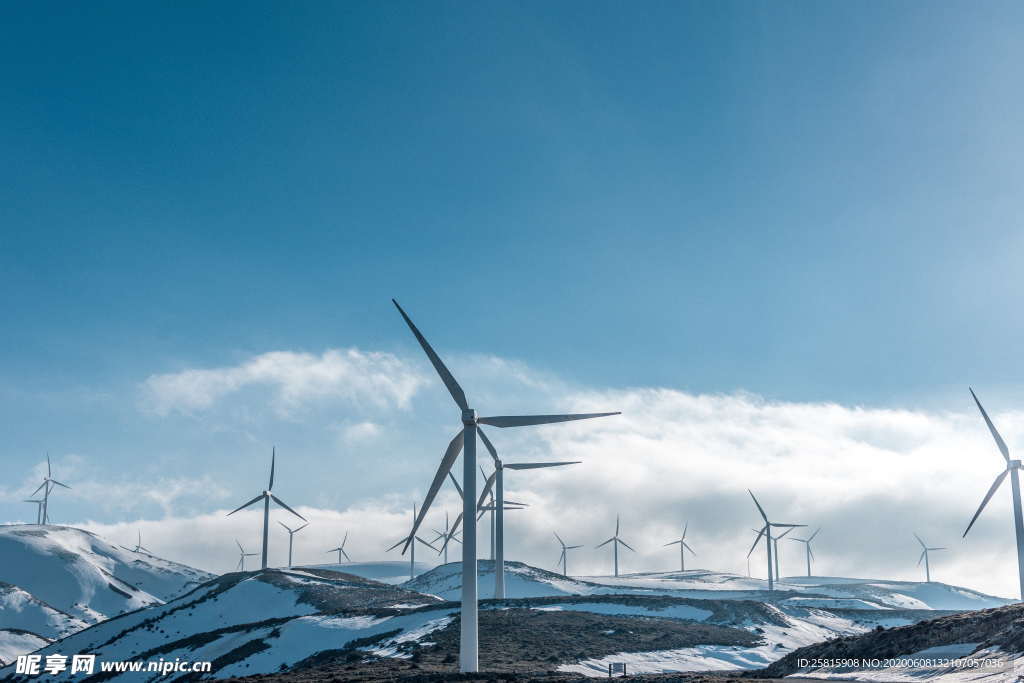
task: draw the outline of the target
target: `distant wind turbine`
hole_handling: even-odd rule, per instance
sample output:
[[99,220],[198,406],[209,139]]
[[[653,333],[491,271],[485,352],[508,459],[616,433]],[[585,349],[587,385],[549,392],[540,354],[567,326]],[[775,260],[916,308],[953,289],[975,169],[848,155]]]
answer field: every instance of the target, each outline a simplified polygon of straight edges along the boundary
[[609,543],[613,543],[614,567],[614,576],[619,577],[618,556],[618,545],[620,544],[634,552],[636,551],[623,540],[619,538],[620,528],[620,522],[619,517],[617,514],[616,523],[616,527],[615,534],[609,539],[596,546],[597,549]]
[[327,553],[334,552],[338,552],[338,565],[342,564],[342,556],[344,556],[347,561],[351,563],[352,561],[348,555],[344,548],[347,541],[348,533],[346,530],[343,540],[339,546],[333,549],[326,550]]
[[71,487],[52,478],[52,470],[49,455],[46,455],[47,465],[47,475],[40,486],[31,494],[34,495],[43,489],[44,493],[42,507],[42,524],[45,525],[49,523],[48,510],[48,499],[50,494],[55,486],[59,486],[70,489]]
[[[441,552],[444,554],[444,563],[448,564],[448,551],[447,547],[450,533],[451,531],[448,512],[446,510],[445,515],[445,526],[443,532],[436,529],[433,530],[436,535],[431,542],[435,543],[443,538],[445,542],[442,546]],[[461,541],[456,537],[451,540],[461,543]]]
[[415,541],[416,541],[436,551],[440,554],[441,551],[429,542],[415,535],[416,520],[421,518],[417,516],[417,509],[415,503],[413,506],[413,527],[414,531],[407,537],[402,539],[386,550],[388,552],[404,544],[408,547],[411,546],[410,563],[410,580],[415,579]]
[[778,542],[792,532],[794,527],[791,527],[781,534],[772,539],[774,551],[775,571],[776,580],[781,579],[780,563],[781,555]]
[[811,563],[814,558],[813,552],[810,544],[820,531],[822,528],[818,528],[808,539],[792,538],[790,540],[804,543],[805,545],[807,568],[807,576],[812,577],[811,567]]
[[696,557],[696,553],[692,549],[685,541],[688,528],[688,521],[684,525],[684,529],[681,537],[677,540],[666,543],[664,547],[666,547],[677,544],[680,546],[681,572],[685,572],[685,557],[684,550],[689,550]]
[[561,553],[558,561],[556,565],[561,563],[563,576],[567,576],[567,554],[569,550],[581,548],[584,546],[580,545],[576,545],[570,546],[566,545],[556,531],[554,534],[561,546]]
[[1010,458],[1008,447],[994,425],[972,389],[970,389],[973,398],[986,423],[989,430],[1006,462],[1006,468],[997,476],[963,535],[965,537],[987,504],[1008,474],[1010,474],[1011,490],[1015,527],[1019,581],[1021,599],[1024,600],[1024,513],[1022,513],[1019,474],[1022,461]]
[[942,547],[928,547],[922,539],[915,533],[913,534],[923,549],[918,564],[919,567],[923,560],[926,571],[926,582],[930,583],[930,575],[929,552],[933,551],[944,550],[948,548]]
[[239,511],[261,501],[264,503],[261,568],[266,569],[268,558],[268,532],[270,503],[272,499],[276,504],[290,512],[304,521],[308,521],[272,493],[275,468],[276,448],[272,448],[272,461],[268,489],[228,514],[230,516]]
[[279,521],[278,523],[287,531],[289,535],[288,558],[288,568],[292,568],[293,564],[292,560],[293,538],[294,535],[309,525],[308,522],[299,527],[293,529]]
[[768,591],[774,590],[773,564],[773,557],[772,528],[784,528],[803,527],[807,525],[770,522],[763,509],[752,492],[748,488],[748,491],[764,522],[764,527],[762,527],[749,552],[748,557],[756,547],[762,536],[766,537],[767,560],[768,566]]
[[239,541],[236,538],[236,543],[239,549],[240,553],[238,565],[236,566],[236,570],[245,571],[245,557],[258,556],[258,553],[247,553],[241,545]]
[[469,404],[463,390],[443,362],[399,304],[393,299],[394,304],[425,353],[460,410],[461,429],[451,441],[444,454],[404,548],[403,553],[418,540],[416,534],[434,499],[460,452],[465,449],[463,460],[463,516],[466,520],[462,546],[459,666],[461,672],[476,672],[479,666],[478,659],[479,642],[478,638],[477,543],[475,518],[477,507],[476,437],[481,424],[504,428],[557,423],[618,414],[612,413],[479,417]]
[[138,530],[137,543],[136,547],[133,550],[134,553],[144,552],[151,555],[153,553],[146,548],[141,544],[141,530]]

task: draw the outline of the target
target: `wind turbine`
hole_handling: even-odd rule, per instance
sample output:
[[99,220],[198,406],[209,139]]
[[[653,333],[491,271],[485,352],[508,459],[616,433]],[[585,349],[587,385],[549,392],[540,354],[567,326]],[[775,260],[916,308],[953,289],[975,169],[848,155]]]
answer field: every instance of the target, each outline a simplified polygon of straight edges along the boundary
[[31,494],[34,495],[42,489],[44,493],[42,505],[42,524],[45,525],[49,522],[48,513],[48,498],[55,485],[70,489],[71,487],[52,478],[52,469],[48,453],[46,456],[47,464],[47,475],[40,486]]
[[238,546],[240,553],[238,565],[236,566],[236,570],[245,571],[245,558],[258,555],[258,553],[247,553],[236,538],[236,543]]
[[775,573],[776,580],[781,579],[780,562],[781,554],[779,548],[778,541],[782,539],[792,531],[794,527],[791,527],[781,534],[772,539],[774,551]]
[[351,563],[352,561],[345,550],[344,547],[347,541],[348,532],[346,531],[344,538],[340,545],[336,548],[327,550],[326,552],[338,552],[338,565],[342,564],[342,558],[343,554],[347,561]]
[[415,540],[426,546],[436,551],[440,554],[441,551],[429,542],[415,535],[416,521],[423,516],[417,517],[417,511],[415,503],[413,506],[413,518],[414,526],[410,536],[402,539],[387,549],[387,553],[400,545],[405,544],[402,553],[411,545],[410,564],[410,580],[415,578]]
[[136,547],[133,550],[134,553],[144,552],[151,555],[151,551],[141,545],[141,530],[138,530],[137,543]]
[[[435,529],[433,530],[436,535],[432,540],[432,543],[436,543],[438,540],[445,539],[445,542],[442,546],[442,551],[444,555],[444,563],[448,564],[448,554],[447,547],[450,531],[454,537],[454,534],[450,527],[448,511],[445,511],[445,526],[443,532]],[[455,541],[461,543],[461,540],[454,538]]]
[[477,506],[476,459],[476,437],[480,424],[503,428],[547,424],[612,415],[617,413],[479,417],[474,409],[470,407],[463,390],[434,350],[398,303],[393,299],[394,304],[426,354],[460,410],[462,428],[451,441],[443,456],[416,521],[403,549],[403,554],[415,542],[417,531],[460,451],[464,448],[463,467],[463,515],[467,522],[462,545],[462,587],[460,621],[460,671],[475,673],[478,669],[478,613],[476,524],[469,525],[469,520],[475,520]]
[[805,544],[807,567],[807,576],[812,577],[811,568],[811,563],[814,558],[813,552],[810,544],[820,531],[822,528],[818,528],[808,539],[791,538],[790,540],[801,542]]
[[599,548],[609,543],[613,543],[614,553],[614,576],[619,577],[618,564],[618,545],[621,544],[631,551],[636,552],[633,548],[629,546],[626,542],[619,538],[620,526],[619,516],[617,514],[616,523],[616,528],[614,536],[595,547]]
[[576,549],[583,547],[582,545],[567,546],[558,534],[555,531],[554,534],[561,546],[561,552],[560,557],[556,565],[560,563],[562,566],[562,570],[563,576],[567,576],[567,553],[569,550]]
[[[570,461],[527,463],[503,463],[493,445],[484,432],[480,429],[479,433],[482,441],[493,459],[495,470],[493,474],[497,501],[495,506],[497,513],[497,518],[492,527],[492,542],[496,548],[496,554],[492,551],[492,557],[495,561],[495,590],[494,595],[496,599],[505,599],[504,574],[504,525],[503,512],[506,508],[504,504],[504,494],[503,473],[505,469],[514,470],[523,470],[565,466],[578,463],[581,461]],[[496,541],[494,538],[496,528]]]
[[984,419],[989,430],[1006,462],[1006,469],[998,475],[986,495],[963,535],[965,537],[987,504],[1008,474],[1010,474],[1011,489],[1016,538],[1019,580],[1021,600],[1024,600],[1024,514],[1022,514],[1019,475],[1021,464],[1020,460],[1010,458],[1008,447],[1000,435],[972,389],[970,389],[972,396]]
[[286,525],[279,521],[278,523],[288,532],[289,536],[288,559],[288,568],[292,568],[292,559],[293,537],[295,533],[297,533],[310,524],[308,522],[295,529],[292,529]]
[[756,547],[762,536],[766,536],[766,542],[768,569],[768,591],[774,590],[773,569],[773,560],[772,553],[773,547],[771,531],[773,527],[778,528],[786,528],[803,527],[807,525],[776,523],[769,521],[763,509],[752,492],[748,488],[748,491],[764,521],[765,525],[758,531],[758,535],[748,553],[748,557]]
[[42,524],[42,513],[43,499],[26,499],[24,502],[36,503],[37,507],[37,520],[36,524],[38,525]]
[[684,529],[680,539],[666,543],[664,547],[667,547],[672,545],[679,544],[680,548],[681,572],[685,572],[685,558],[684,549],[689,551],[696,557],[696,553],[692,549],[685,541],[688,528],[688,521],[684,525]]
[[308,521],[272,493],[274,479],[276,452],[276,448],[272,448],[272,461],[268,488],[260,494],[228,514],[229,516],[262,500],[264,504],[261,568],[266,570],[268,555],[268,529],[270,504],[271,500],[304,521]]
[[922,553],[919,559],[918,566],[920,566],[923,560],[925,565],[926,573],[926,582],[930,583],[930,578],[929,551],[945,550],[948,548],[940,547],[928,547],[920,537],[915,532],[914,535],[922,547]]

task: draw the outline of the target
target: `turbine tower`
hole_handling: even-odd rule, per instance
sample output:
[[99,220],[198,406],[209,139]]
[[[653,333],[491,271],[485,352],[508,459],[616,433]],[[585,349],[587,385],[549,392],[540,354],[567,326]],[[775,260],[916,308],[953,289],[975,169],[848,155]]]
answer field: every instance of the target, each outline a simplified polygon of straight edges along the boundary
[[748,492],[753,500],[764,522],[764,526],[758,531],[758,535],[748,553],[748,557],[756,547],[762,536],[766,537],[767,560],[768,566],[768,591],[774,591],[773,558],[772,528],[786,528],[803,527],[806,525],[794,524],[787,524],[770,522],[763,509],[752,492],[748,488]]
[[258,555],[258,553],[247,553],[236,538],[236,545],[238,546],[240,553],[238,565],[236,566],[236,570],[245,571],[245,558]]
[[813,552],[810,544],[820,531],[822,528],[818,528],[808,539],[792,538],[790,540],[804,543],[805,545],[807,568],[807,577],[812,577],[811,568],[811,563],[814,558]]
[[266,570],[268,558],[268,532],[270,503],[272,499],[276,504],[290,512],[304,521],[308,521],[272,493],[274,479],[276,452],[276,448],[272,448],[272,461],[268,489],[228,514],[229,516],[258,502],[263,501],[264,505],[261,567]]
[[278,523],[287,531],[289,535],[288,558],[288,568],[292,568],[293,565],[292,560],[293,536],[310,524],[308,522],[295,529],[292,529],[286,525],[279,521]]
[[619,577],[618,558],[618,545],[620,544],[634,552],[636,551],[623,540],[619,538],[620,526],[619,516],[617,514],[616,523],[616,527],[615,534],[609,539],[595,547],[599,548],[609,543],[613,543],[614,569],[614,576]]
[[41,490],[44,492],[42,507],[42,524],[47,525],[49,520],[48,513],[48,498],[54,487],[59,486],[70,489],[71,487],[52,478],[52,470],[49,455],[46,455],[47,465],[47,475],[40,486],[33,492],[33,496]]
[[680,548],[681,572],[685,572],[685,557],[684,550],[688,550],[695,556],[697,555],[685,541],[688,528],[688,521],[684,525],[684,529],[680,539],[666,543],[664,547],[667,547],[672,545],[679,544]]
[[495,478],[495,487],[497,502],[495,506],[496,512],[496,519],[492,527],[492,541],[497,552],[492,552],[492,557],[495,561],[495,581],[494,598],[499,599],[505,599],[504,572],[504,522],[503,511],[510,508],[505,507],[503,473],[505,469],[514,470],[523,470],[565,466],[578,463],[581,461],[571,461],[528,463],[503,463],[491,441],[481,429],[479,434],[494,463],[495,471],[491,476]]
[[1019,475],[1021,464],[1020,460],[1010,458],[1008,448],[972,389],[970,389],[973,398],[1006,463],[1006,468],[997,476],[963,535],[965,537],[987,504],[1008,474],[1010,475],[1011,490],[1015,527],[1019,580],[1021,600],[1024,600],[1024,514],[1022,514]]
[[480,424],[504,428],[548,424],[618,414],[614,413],[479,417],[474,409],[470,407],[463,390],[443,362],[399,304],[393,299],[394,304],[424,351],[461,412],[462,428],[451,441],[443,456],[415,523],[403,549],[403,554],[416,541],[416,533],[460,451],[465,450],[463,458],[463,516],[467,521],[462,544],[462,588],[461,603],[459,665],[462,672],[478,672],[478,627],[477,552],[475,515],[477,507],[476,456],[476,438]]
[[576,549],[583,547],[582,545],[576,545],[570,546],[566,545],[556,531],[554,534],[561,546],[561,553],[558,561],[555,565],[561,564],[563,577],[567,577],[567,554],[569,550]]
[[327,553],[334,552],[338,552],[338,565],[342,564],[342,556],[344,555],[345,558],[350,564],[352,561],[345,550],[344,547],[347,541],[348,533],[346,530],[343,540],[339,546],[333,549],[326,550]]
[[918,562],[918,566],[920,566],[923,560],[926,571],[926,582],[930,583],[930,577],[929,554],[930,551],[946,550],[948,548],[940,547],[928,547],[920,537],[915,532],[914,534],[915,538],[917,539],[923,550]]
[[415,579],[415,540],[426,546],[434,550],[440,554],[441,551],[429,542],[415,535],[415,531],[416,521],[422,518],[417,516],[416,504],[413,504],[413,517],[414,529],[410,536],[402,539],[392,546],[387,549],[387,553],[400,545],[405,544],[402,553],[411,545],[410,564],[410,580]]

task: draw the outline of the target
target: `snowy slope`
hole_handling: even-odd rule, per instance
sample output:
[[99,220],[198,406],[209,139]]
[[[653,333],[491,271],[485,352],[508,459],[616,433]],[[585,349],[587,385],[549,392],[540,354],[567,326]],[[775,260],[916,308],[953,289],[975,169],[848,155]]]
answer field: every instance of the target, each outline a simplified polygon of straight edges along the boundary
[[[517,562],[506,562],[506,598],[539,597],[557,595],[651,594],[704,599],[729,599],[767,601],[778,604],[836,609],[917,609],[958,610],[981,609],[1006,605],[1012,601],[987,595],[968,589],[940,583],[900,582],[834,578],[786,578],[776,585],[776,592],[768,592],[767,581],[723,572],[693,570],[684,572],[640,573],[609,577],[605,576],[567,577]],[[406,588],[452,600],[461,598],[461,563],[455,562],[440,566],[400,585]],[[494,574],[492,561],[478,561],[479,596],[484,599],[493,597]]]
[[[43,649],[39,654],[93,652],[102,661],[181,659],[191,661],[213,661],[217,677],[276,671],[328,650],[342,649],[349,641],[395,631],[401,631],[377,647],[387,648],[389,643],[405,637],[418,637],[449,623],[452,608],[430,609],[439,600],[352,575],[311,568],[225,574],[174,600],[110,619],[72,635]],[[138,673],[126,673],[120,680],[147,680]],[[12,671],[0,669],[0,680]]]
[[[0,527],[0,581],[17,586],[40,602],[86,623],[95,623],[111,616],[164,601],[209,579],[212,575],[186,566],[145,554],[137,554],[104,541],[90,532],[62,526],[14,525]],[[0,620],[0,628],[12,625]],[[0,618],[8,614],[6,608]]]
[[85,628],[88,624],[82,620],[54,608],[42,602],[18,586],[0,583],[0,628],[28,631],[51,640],[61,637]]
[[0,629],[0,667],[15,661],[18,655],[34,651],[49,644],[51,640],[30,632],[13,629]]
[[[381,561],[379,562],[366,562],[336,563],[312,565],[305,565],[308,567],[331,570],[355,575],[389,584],[400,584],[409,580],[410,564],[406,561]],[[428,565],[417,561],[415,565],[415,574],[419,575],[432,569],[434,565]]]

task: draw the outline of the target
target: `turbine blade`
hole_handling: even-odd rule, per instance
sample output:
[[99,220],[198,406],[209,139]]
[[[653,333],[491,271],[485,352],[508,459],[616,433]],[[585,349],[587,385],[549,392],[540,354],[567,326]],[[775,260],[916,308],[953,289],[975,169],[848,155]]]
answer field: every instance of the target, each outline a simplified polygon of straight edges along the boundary
[[576,545],[572,546],[566,546],[566,550],[576,549],[584,547],[583,545]]
[[794,528],[797,528],[796,525],[792,525],[784,532],[776,537],[775,540],[778,540],[783,538],[787,535],[792,532]]
[[945,547],[938,547],[934,548],[930,548],[927,550],[932,551],[943,550],[947,550],[947,548]]
[[293,533],[296,533],[307,527],[309,524],[309,522],[306,522],[306,523],[296,529],[295,529]]
[[813,549],[809,547],[808,546],[808,551],[810,556],[812,560],[816,560],[816,558],[813,552]]
[[547,424],[617,415],[621,412],[607,412],[605,413],[579,414],[545,415],[519,416],[498,416],[477,418],[479,423],[503,428]]
[[344,548],[345,544],[346,544],[349,533],[347,530],[342,541],[341,547]]
[[914,536],[918,541],[922,548],[926,548],[926,544],[923,541],[916,533],[917,532],[912,532]]
[[430,548],[436,551],[439,550],[429,542],[425,540],[418,536],[416,536],[416,540]]
[[687,533],[688,527],[688,520],[684,525],[684,529],[681,539],[685,539]]
[[563,540],[557,533],[558,532],[553,532],[556,538],[564,548],[565,544]]
[[269,482],[268,491],[272,491],[273,487],[274,479],[275,468],[276,450],[276,446],[272,448],[272,464],[270,474]]
[[[386,552],[390,552],[390,551],[407,542],[409,537],[402,539],[386,550]],[[338,549],[334,549],[335,553]],[[404,548],[403,553],[404,555]],[[332,551],[327,551],[330,552]]]
[[449,471],[448,475],[456,489],[458,494],[461,499],[463,495],[463,492],[461,487],[455,478],[453,474]]
[[428,512],[433,501],[444,482],[445,477],[449,475],[454,462],[462,450],[464,438],[464,430],[460,430],[451,441],[443,456],[427,494],[420,508],[416,517],[406,545],[402,550],[402,554],[404,555]]
[[304,521],[308,521],[307,520],[277,497],[273,494],[270,494],[271,499],[280,506],[287,510]]
[[468,410],[469,406],[464,393],[462,389],[440,358],[396,300],[391,299],[424,351],[459,408],[463,410]]
[[229,516],[253,504],[262,500],[264,496],[261,492],[261,494],[255,497],[251,500],[226,515]]
[[747,557],[751,557],[750,556],[754,550],[764,534],[767,528],[767,524],[765,528],[764,526],[759,532],[749,552],[748,553]]
[[57,485],[61,486],[65,488],[70,489],[71,487],[56,480],[51,479],[50,482]]
[[619,544],[620,543],[630,550],[634,552],[636,551],[624,541],[620,539],[618,539]]
[[351,558],[348,556],[346,551],[342,548],[340,548],[340,551],[345,558],[348,562],[352,562]]
[[697,555],[689,545],[684,542],[682,542],[682,546],[688,550],[695,556]]
[[292,533],[292,529],[291,529],[286,525],[279,521],[277,522],[290,533]]
[[985,496],[978,509],[972,518],[968,526],[963,535],[965,537],[981,513],[1003,481],[1009,472],[1009,470],[1005,470],[999,474]]
[[619,534],[620,530],[620,517],[617,513],[616,524],[616,528],[615,537],[617,538]]
[[240,543],[236,538],[236,544],[239,548],[242,553],[244,553],[245,552],[243,547],[242,547]]
[[677,540],[664,544],[663,548],[664,547],[682,543],[682,541],[681,540]]
[[482,429],[478,428],[477,432],[494,461],[496,467],[501,467],[501,463],[496,450]]
[[47,481],[45,481],[30,495],[34,495],[45,486],[47,485]]
[[988,428],[1005,460],[1009,462],[1010,460],[1008,448],[1006,444],[994,425],[975,394],[972,388],[969,388],[971,394],[985,421]]
[[920,566],[925,557],[927,550],[926,550],[922,552],[922,553],[916,566]]
[[759,512],[764,520],[767,525],[768,523],[768,519],[763,509],[760,505],[753,493],[748,488],[748,492],[752,498]]
[[530,463],[524,463],[504,464],[503,467],[507,469],[522,470],[562,466],[581,463],[583,461],[562,461],[558,462]]
[[496,480],[497,470],[486,479],[486,482],[478,498],[477,505],[478,510],[483,508],[485,500],[487,497]]
[[614,538],[616,537],[612,537],[604,542],[595,547],[595,549],[600,548],[617,539]]
[[807,540],[807,542],[808,542],[812,541],[821,530],[820,526]]

